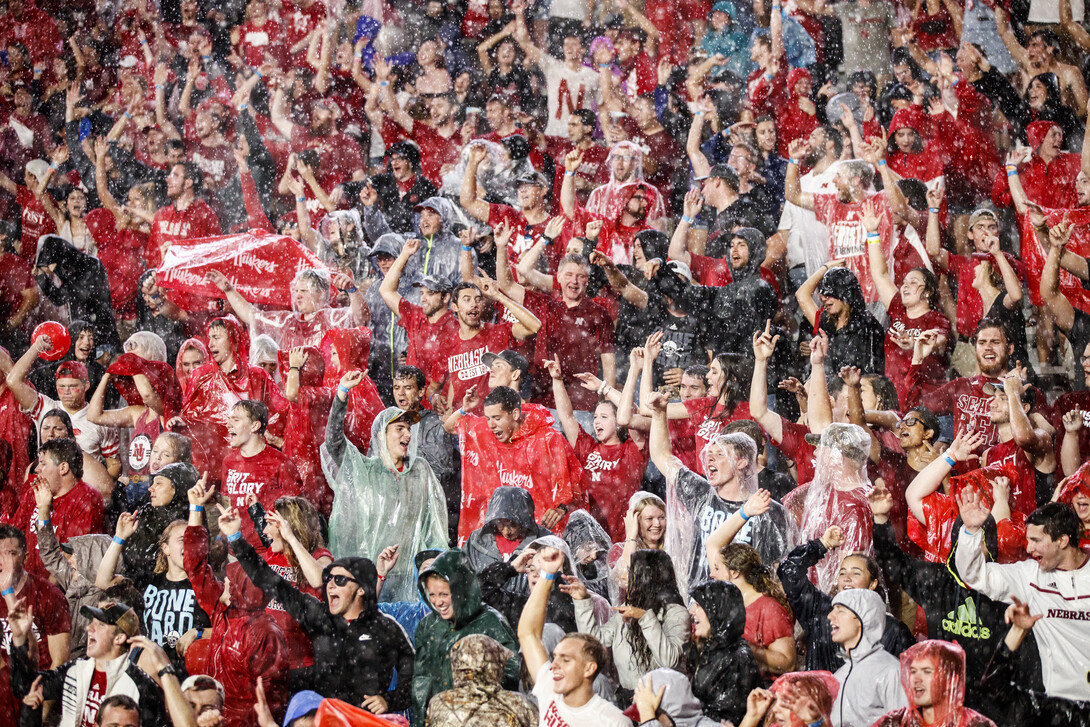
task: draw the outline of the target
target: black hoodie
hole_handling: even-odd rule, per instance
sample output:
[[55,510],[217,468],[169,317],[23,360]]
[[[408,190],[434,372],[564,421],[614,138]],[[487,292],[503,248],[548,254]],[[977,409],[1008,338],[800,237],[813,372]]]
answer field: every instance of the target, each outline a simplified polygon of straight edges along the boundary
[[829,337],[829,348],[825,361],[826,375],[838,375],[843,366],[856,366],[865,374],[884,374],[885,364],[884,341],[885,331],[867,308],[859,282],[854,273],[846,268],[829,268],[823,277],[818,290],[819,295],[838,299],[850,307],[849,321],[843,328],[837,329],[835,320],[819,309],[820,327]]
[[699,647],[690,646],[689,662],[693,672],[692,683],[693,694],[702,702],[705,715],[716,720],[726,720],[738,725],[746,714],[746,701],[750,691],[760,686],[760,675],[756,661],[748,644],[743,637],[745,626],[745,604],[737,586],[719,581],[707,581],[690,590],[690,595],[705,612],[711,627],[711,636],[703,640]]
[[121,342],[116,327],[111,300],[108,278],[104,267],[97,259],[81,252],[65,239],[56,235],[45,235],[39,243],[36,266],[45,267],[55,264],[53,272],[61,284],[57,286],[52,275],[38,275],[36,279],[43,294],[56,306],[68,305],[71,318],[87,321],[95,332],[96,345],[109,344],[120,350]]

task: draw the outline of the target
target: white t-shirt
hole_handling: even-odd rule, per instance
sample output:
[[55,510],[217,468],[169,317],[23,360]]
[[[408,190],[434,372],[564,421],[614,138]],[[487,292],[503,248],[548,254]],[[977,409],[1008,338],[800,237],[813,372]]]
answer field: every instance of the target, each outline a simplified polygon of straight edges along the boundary
[[[1036,24],[1059,24],[1059,3],[1055,0],[1031,0],[1028,16],[1028,22]],[[1070,5],[1073,20],[1078,23],[1083,22],[1084,14],[1084,0],[1071,0]]]
[[[76,441],[83,452],[99,459],[117,458],[119,450],[119,437],[116,429],[93,424],[86,419],[89,406],[85,405],[81,410],[75,413],[65,410],[71,418]],[[39,439],[41,442],[41,426],[46,414],[54,409],[65,409],[59,401],[39,393],[35,405],[29,410],[23,410],[34,420]]]
[[617,707],[595,694],[583,707],[573,708],[564,703],[563,697],[554,691],[551,670],[551,662],[546,662],[537,673],[533,693],[538,702],[539,727],[632,727],[632,722]]
[[548,120],[545,132],[547,136],[567,137],[567,123],[572,110],[583,108],[594,110],[599,88],[599,76],[594,70],[581,66],[573,72],[564,62],[542,52],[539,62],[539,66],[546,79],[548,106]]
[[[811,275],[827,261],[829,233],[825,225],[818,221],[814,212],[785,201],[778,229],[787,231],[787,257],[789,268],[804,263],[807,277]],[[824,173],[816,174],[812,171],[800,177],[800,185],[802,193],[815,194],[837,193],[833,180],[836,175],[836,165],[832,164]]]

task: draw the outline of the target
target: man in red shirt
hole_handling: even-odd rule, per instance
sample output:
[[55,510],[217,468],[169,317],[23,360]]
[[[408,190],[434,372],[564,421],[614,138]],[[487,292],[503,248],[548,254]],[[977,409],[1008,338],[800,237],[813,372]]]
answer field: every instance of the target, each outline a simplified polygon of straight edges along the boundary
[[0,342],[14,350],[24,348],[29,342],[23,327],[28,315],[37,305],[41,296],[29,262],[8,250],[14,236],[14,227],[5,221],[0,227]]
[[[244,399],[231,408],[227,425],[232,450],[222,461],[222,494],[230,500],[230,506],[242,510],[248,507],[248,495],[254,495],[267,512],[273,511],[277,498],[299,496],[303,493],[301,479],[295,464],[280,451],[267,445],[264,437],[269,418],[268,408],[259,401]],[[243,518],[243,534],[256,549],[262,547],[249,518]]]
[[309,126],[303,126],[293,123],[285,108],[285,91],[281,85],[274,91],[270,107],[270,117],[273,124],[282,135],[290,140],[291,151],[297,153],[307,149],[316,149],[319,159],[317,178],[323,190],[330,192],[338,185],[356,178],[364,173],[365,167],[359,143],[336,128],[338,109],[331,101],[320,99],[312,102],[309,115]]
[[413,238],[407,241],[380,285],[379,292],[384,302],[398,318],[398,322],[407,332],[408,346],[405,364],[421,369],[427,375],[435,369],[441,355],[440,344],[443,338],[450,335],[458,325],[456,318],[449,310],[451,299],[451,287],[448,280],[430,274],[412,286],[420,288],[421,305],[412,304],[397,291],[405,267],[413,255],[418,252],[422,244],[421,239]]
[[166,179],[167,195],[172,202],[169,206],[159,209],[152,222],[149,236],[147,257],[150,267],[157,267],[173,241],[219,235],[223,233],[219,219],[209,204],[196,196],[203,186],[203,174],[198,166],[190,161],[174,164]]
[[286,5],[281,8],[281,18],[285,32],[289,55],[293,60],[300,61],[294,64],[298,67],[302,67],[305,53],[311,35],[321,24],[327,16],[327,9],[322,0],[294,0],[291,4]]
[[1020,477],[1010,482],[1010,500],[1014,508],[1027,517],[1039,506],[1049,501],[1054,483],[1052,477],[1057,465],[1056,449],[1053,439],[1055,429],[1037,410],[1038,403],[1046,403],[1037,398],[1037,390],[1024,384],[1017,372],[1004,377],[999,384],[985,384],[983,392],[992,396],[989,413],[991,422],[996,425],[998,442],[986,451],[981,462],[983,466],[1011,464]]
[[[1079,206],[1074,181],[1081,170],[1081,158],[1079,154],[1062,151],[1064,139],[1061,127],[1056,122],[1040,120],[1029,124],[1026,129],[1030,152],[1016,170],[1026,197],[1032,202],[1052,208],[1073,208]],[[992,191],[992,200],[999,208],[1012,206],[1012,197],[1006,173],[1001,171],[996,176]]]
[[[565,143],[560,137],[550,137],[550,152],[554,159],[563,158],[572,150],[578,150],[582,153],[579,166],[575,172],[574,183],[577,203],[585,206],[597,179],[601,174],[600,169],[608,155],[608,150],[596,142],[593,137],[597,122],[594,113],[588,109],[577,109],[571,112],[567,124],[568,139]],[[563,167],[558,166],[553,186],[555,199],[559,199],[565,171]]]
[[[7,522],[23,529],[27,535],[28,549],[27,567],[29,571],[45,576],[49,575],[38,553],[37,532],[44,522],[52,527],[58,542],[63,544],[75,536],[102,532],[105,507],[103,497],[99,492],[83,481],[83,452],[74,439],[58,438],[43,443],[40,448],[36,472],[38,476],[34,487],[25,487],[18,509]],[[44,514],[46,521],[40,519]]]
[[[541,327],[541,321],[525,307],[508,297],[491,281],[485,281],[483,290],[473,283],[463,283],[455,287],[452,293],[451,309],[457,318],[457,329],[452,327],[444,332],[439,343],[440,359],[428,378],[441,382],[441,391],[452,403],[462,400],[470,389],[476,387],[481,391],[487,388],[489,368],[483,361],[484,353],[499,353],[511,347],[512,339],[524,340],[537,333]],[[482,322],[485,295],[489,299],[500,303],[516,320],[514,324],[504,321],[492,324]]]
[[576,202],[575,179],[582,162],[583,150],[573,149],[564,159],[565,176],[561,191],[561,205],[565,216],[572,220],[576,234],[584,231],[589,222],[599,219],[602,223],[597,242],[597,250],[606,255],[615,264],[633,265],[635,261],[634,257],[635,235],[644,230],[653,229],[646,223],[651,193],[651,185],[639,183],[624,187],[620,193],[629,197],[614,220],[590,213]]
[[20,42],[26,45],[36,70],[44,70],[62,50],[62,39],[53,18],[46,12],[37,8],[32,0],[10,0],[7,5],[9,11],[0,17],[0,45],[5,48],[13,42]]
[[55,234],[56,228],[52,218],[30,189],[39,187],[42,178],[48,170],[48,163],[41,160],[35,160],[28,163],[24,175],[24,186],[18,185],[4,174],[0,173],[0,187],[13,196],[17,205],[21,210],[21,235],[17,251],[20,257],[29,262],[33,262],[36,258],[38,240],[45,234]]
[[[621,69],[622,76],[621,80],[625,85],[626,96],[631,100],[654,91],[657,84],[657,73],[653,62],[645,51],[646,32],[642,29],[628,27],[620,31],[615,42],[616,60]],[[603,93],[615,83],[612,77],[612,68],[601,68]]]
[[2,628],[2,652],[9,657],[11,646],[11,631],[7,620],[12,608],[20,600],[33,615],[33,631],[37,640],[39,669],[57,668],[68,660],[70,648],[71,634],[70,612],[63,592],[49,581],[47,571],[40,575],[26,571],[27,541],[22,531],[11,524],[0,525],[0,589],[6,594],[0,600],[0,624]]
[[[380,98],[382,107],[369,114],[373,125],[380,130],[387,147],[406,137],[412,140],[421,150],[422,171],[425,177],[435,185],[441,185],[444,168],[458,163],[461,147],[461,138],[458,134],[459,128],[455,120],[455,109],[449,95],[444,94],[431,97],[428,102],[428,119],[417,121],[399,104],[394,93],[394,86],[389,83],[389,66],[384,63],[376,63],[376,78],[380,83]],[[393,124],[384,120],[377,124],[383,113]]]
[[450,414],[444,423],[445,431],[458,434],[462,453],[462,502],[459,524],[459,541],[463,543],[469,534],[483,525],[487,502],[496,488],[502,486],[517,486],[529,491],[535,503],[535,519],[545,527],[561,533],[569,510],[581,506],[583,498],[580,486],[582,467],[574,452],[561,433],[552,428],[553,419],[544,407],[524,402],[513,389],[498,387],[484,399],[484,418],[466,414],[482,405],[477,390],[474,386],[465,393],[461,407]]

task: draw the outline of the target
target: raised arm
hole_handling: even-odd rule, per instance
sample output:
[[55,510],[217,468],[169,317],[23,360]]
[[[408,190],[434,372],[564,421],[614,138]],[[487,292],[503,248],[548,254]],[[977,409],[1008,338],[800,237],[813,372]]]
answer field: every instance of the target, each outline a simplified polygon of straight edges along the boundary
[[705,543],[705,551],[711,573],[715,573],[723,564],[721,552],[724,547],[730,544],[750,519],[763,514],[770,509],[771,495],[769,491],[762,489],[749,496],[743,506],[732,514],[709,535]]
[[277,86],[273,93],[270,105],[270,119],[277,130],[287,139],[293,138],[294,130],[294,125],[285,112],[285,94],[282,86]]
[[818,311],[818,306],[814,301],[814,296],[827,270],[836,266],[843,265],[844,261],[838,260],[824,264],[813,273],[798,289],[795,294],[796,301],[810,325],[814,325]]
[[[512,35],[515,31],[517,21],[512,21],[497,33],[480,43],[477,47],[477,53],[482,72],[486,77],[491,74],[493,67],[490,55],[491,50],[504,38]],[[521,48],[521,43],[517,37],[515,42],[519,42]],[[527,43],[529,39],[527,35]]]
[[513,30],[515,39],[525,56],[526,63],[530,65],[538,65],[544,52],[539,48],[533,44],[525,22],[525,13],[519,10],[515,10],[513,4],[512,8],[515,15],[515,27]]
[[340,381],[332,403],[325,433],[325,446],[331,457],[338,467],[342,464],[347,448],[352,445],[348,442],[344,432],[344,425],[347,414],[348,398],[352,389],[363,381],[366,373],[356,370],[345,372]]
[[114,584],[117,567],[122,554],[123,544],[136,530],[138,519],[136,513],[121,513],[117,522],[114,539],[108,547],[103,556],[96,573],[95,587],[101,590],[105,590]]
[[940,222],[940,210],[944,194],[940,188],[928,190],[926,194],[928,209],[928,217],[925,238],[926,251],[930,257],[938,263],[939,267],[945,270],[949,265],[949,253],[943,247],[941,243],[942,232]]
[[810,431],[815,434],[820,434],[833,420],[825,369],[825,359],[827,355],[829,346],[828,337],[824,330],[820,330],[818,335],[810,340],[810,358],[811,372],[806,384],[809,405],[807,415],[807,421]]
[[550,593],[557,578],[563,563],[563,555],[557,551],[557,557],[550,553],[543,553],[540,567],[544,573],[532,590],[528,599],[523,608],[517,630],[520,647],[528,670],[528,680],[532,686],[543,666],[549,662],[549,655],[542,641],[542,634],[546,619],[546,611]]
[[651,395],[645,404],[651,411],[651,427],[649,437],[649,454],[651,460],[663,475],[667,482],[671,482],[682,468],[682,462],[671,452],[666,406],[668,401],[665,395],[656,392]]
[[807,142],[803,139],[797,139],[792,141],[789,147],[789,162],[785,178],[785,200],[810,211],[814,210],[813,194],[802,192],[799,169],[800,160],[805,156],[807,149]]
[[[610,258],[600,251],[596,250],[591,253],[589,260],[591,264],[599,267],[605,275],[610,286],[625,300],[639,310],[646,310],[649,302],[648,294],[630,281],[620,269],[614,264]],[[601,222],[597,220],[587,224],[587,230],[596,223],[600,230]]]
[[105,393],[110,387],[110,373],[104,373],[101,378],[88,406],[86,417],[89,422],[96,425],[108,427],[129,428],[134,427],[134,415],[138,416],[143,407],[137,406],[131,406],[115,410],[104,410]]
[[1015,373],[1004,377],[1004,390],[1008,398],[1011,432],[1016,444],[1031,456],[1031,461],[1035,461],[1048,454],[1054,453],[1055,448],[1051,433],[1035,426],[1032,420],[1023,407],[1022,399],[1026,384],[1022,380],[1019,374]]
[[1023,69],[1029,72],[1031,67],[1027,51],[1018,41],[1012,29],[1008,12],[1000,5],[995,8],[995,20],[997,32],[1011,56]]
[[389,309],[397,315],[402,297],[398,291],[401,278],[407,264],[414,254],[420,249],[422,242],[417,237],[406,240],[398,256],[381,282],[379,289],[380,296]]
[[1061,25],[1071,39],[1083,50],[1090,50],[1090,34],[1084,29],[1082,25],[1074,21],[1070,5],[1070,0],[1059,0],[1059,16]]
[[256,308],[241,295],[234,287],[230,280],[222,273],[217,270],[212,270],[205,274],[206,279],[214,284],[224,295],[241,322],[250,327],[257,312]]
[[565,171],[561,192],[561,208],[565,216],[570,219],[574,218],[576,205],[575,184],[575,177],[583,158],[583,151],[578,148],[574,148],[565,155],[563,162]]
[[862,222],[867,234],[866,244],[871,273],[882,304],[887,310],[898,291],[896,286],[889,273],[887,262],[883,250],[882,241],[879,230],[880,220],[874,211],[873,202],[869,199],[863,206]]
[[517,321],[512,328],[512,335],[519,340],[524,340],[537,333],[541,327],[541,322],[536,316],[523,306],[499,290],[498,285],[490,279],[480,279],[480,287],[485,296],[503,305]]
[[771,332],[771,321],[766,321],[764,332],[760,331],[753,333],[752,343],[754,355],[754,367],[750,385],[749,402],[750,415],[778,445],[783,439],[783,427],[781,417],[767,408],[767,386],[768,362],[772,355],[779,340],[779,335],[773,336]]
[[1052,227],[1048,234],[1050,244],[1040,278],[1040,291],[1043,301],[1052,313],[1058,327],[1068,333],[1075,324],[1076,317],[1074,308],[1068,299],[1059,288],[1059,274],[1061,257],[1068,254],[1065,247],[1070,240],[1072,228],[1070,223],[1065,219]]
[[686,152],[692,167],[694,177],[706,177],[710,170],[710,164],[701,149],[702,136],[703,132],[705,117],[711,108],[710,102],[704,101],[698,103],[697,109],[694,113],[686,141]]
[[[1063,427],[1060,460],[1061,469],[1064,476],[1070,476],[1081,466],[1082,462],[1079,440],[1080,432],[1084,425],[1084,412],[1078,409],[1074,409],[1064,414],[1062,420]],[[1056,496],[1061,491],[1058,485],[1055,489]]]
[[487,154],[487,148],[482,144],[471,144],[468,151],[466,171],[461,185],[459,202],[464,209],[476,219],[487,223],[489,216],[490,204],[477,198],[477,170],[480,164],[485,158]]
[[688,237],[693,220],[700,212],[703,206],[703,197],[700,188],[693,187],[686,193],[683,203],[683,215],[678,221],[670,240],[668,251],[669,259],[679,261],[687,265],[691,265],[691,254],[688,248]]
[[38,394],[31,385],[27,383],[26,378],[33,364],[42,352],[47,351],[52,348],[52,342],[48,335],[41,335],[14,364],[6,376],[6,382],[14,397],[23,410],[31,410],[37,402]]
[[908,486],[905,495],[910,512],[920,523],[926,525],[926,518],[923,507],[923,500],[937,490],[957,462],[967,460],[973,451],[986,441],[980,433],[958,435],[943,455],[937,458],[920,471]]
[[569,397],[567,393],[558,356],[551,360],[545,360],[543,364],[550,375],[556,408],[563,432],[572,449],[576,447],[579,432],[581,427],[574,417],[574,411]]
[[534,245],[520,257],[516,270],[521,280],[532,289],[549,294],[554,290],[554,277],[537,269],[537,264],[546,247],[555,243],[555,239],[559,236],[563,227],[565,220],[563,216],[555,216],[549,220],[544,233]]

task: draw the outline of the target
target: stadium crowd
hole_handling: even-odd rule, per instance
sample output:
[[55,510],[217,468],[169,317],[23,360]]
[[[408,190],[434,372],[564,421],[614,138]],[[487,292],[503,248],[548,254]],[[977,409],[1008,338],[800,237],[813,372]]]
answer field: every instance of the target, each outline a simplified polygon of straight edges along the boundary
[[1090,19],[1077,0],[0,0],[0,725],[83,727],[503,726],[962,727],[1090,725]]

